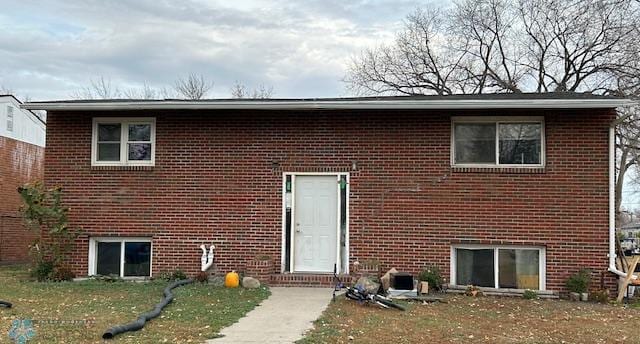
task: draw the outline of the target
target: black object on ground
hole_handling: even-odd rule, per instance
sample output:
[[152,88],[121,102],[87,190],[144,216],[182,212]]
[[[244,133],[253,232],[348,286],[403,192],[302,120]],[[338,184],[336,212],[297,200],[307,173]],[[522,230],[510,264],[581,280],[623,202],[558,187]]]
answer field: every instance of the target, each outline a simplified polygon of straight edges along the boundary
[[12,304],[11,303],[6,301],[1,301],[0,299],[0,306],[6,307],[7,308],[11,308],[12,306]]
[[332,297],[332,301],[335,301],[336,297],[336,292],[340,291],[343,287],[344,289],[344,284],[340,279],[337,274],[337,264],[334,264],[334,283],[335,283]]
[[141,314],[135,321],[125,324],[115,326],[105,331],[101,338],[106,339],[112,339],[117,335],[125,332],[141,330],[147,321],[159,316],[163,308],[173,301],[174,296],[171,290],[177,287],[188,284],[193,283],[193,279],[177,280],[169,285],[163,290],[164,297],[151,311]]
[[346,290],[345,297],[349,299],[357,301],[362,304],[367,303],[374,303],[379,305],[385,308],[395,308],[402,311],[406,310],[404,306],[395,303],[390,299],[381,295],[376,294],[368,292],[362,288],[347,287]]
[[394,289],[401,290],[414,290],[414,280],[413,275],[405,272],[399,272],[397,273],[391,273],[391,284]]

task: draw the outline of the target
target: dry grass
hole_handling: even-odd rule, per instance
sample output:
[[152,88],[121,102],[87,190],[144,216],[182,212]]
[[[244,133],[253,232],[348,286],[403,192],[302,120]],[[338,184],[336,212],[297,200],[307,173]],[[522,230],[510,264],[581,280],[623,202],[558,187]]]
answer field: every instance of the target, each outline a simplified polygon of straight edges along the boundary
[[301,343],[524,343],[640,343],[640,336],[637,330],[640,326],[640,309],[593,303],[582,303],[559,300],[527,300],[516,298],[449,296],[448,303],[436,303],[430,304],[410,303],[406,312],[382,309],[372,306],[362,306],[355,302],[341,298],[329,306],[325,313],[316,323],[315,327]]
[[[135,320],[138,315],[151,309],[162,297],[162,291],[168,282],[161,281],[145,283],[88,281],[84,282],[43,283],[28,281],[26,269],[22,267],[0,267],[0,299],[14,303],[13,309],[0,308],[0,343],[9,343],[8,332],[13,319],[32,319],[35,323],[36,336],[28,343],[102,343],[101,334],[108,328],[114,325]],[[265,289],[252,290],[216,288],[208,285],[194,284],[174,289],[175,299],[163,312],[160,317],[151,321],[140,331],[120,335],[110,342],[117,343],[202,343],[205,339],[214,337],[220,329],[233,323],[253,308],[270,293]],[[69,322],[79,320],[87,323],[76,325]]]

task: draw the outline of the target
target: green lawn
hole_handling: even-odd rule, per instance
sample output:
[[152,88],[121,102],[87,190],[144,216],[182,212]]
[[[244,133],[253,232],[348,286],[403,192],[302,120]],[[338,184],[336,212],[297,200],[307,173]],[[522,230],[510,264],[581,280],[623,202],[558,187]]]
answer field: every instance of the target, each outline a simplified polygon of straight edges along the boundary
[[633,307],[626,308],[619,305],[573,302],[561,300],[526,300],[522,298],[447,296],[448,303],[435,303],[429,304],[409,303],[407,312],[362,305],[342,297],[330,305],[321,318],[315,322],[315,327],[300,343],[493,343],[499,344],[516,343],[533,344],[554,343],[640,343],[640,336],[636,333],[640,325],[640,309]]
[[[147,283],[90,281],[54,283],[50,282],[35,282],[28,280],[28,274],[25,267],[0,267],[0,300],[12,302],[14,307],[10,309],[0,308],[0,343],[9,342],[8,332],[14,319],[33,319],[36,335],[29,343],[100,343],[102,333],[111,326],[135,320],[140,313],[150,310],[162,297],[162,291],[168,283],[164,281],[152,281]],[[173,303],[166,307],[161,316],[148,322],[141,331],[122,334],[110,342],[117,343],[183,343],[187,342],[200,343],[215,336],[220,329],[234,323],[269,295],[268,289],[262,288],[255,290],[241,289],[229,289],[196,283],[175,289]],[[81,321],[85,324],[72,324],[71,321]]]

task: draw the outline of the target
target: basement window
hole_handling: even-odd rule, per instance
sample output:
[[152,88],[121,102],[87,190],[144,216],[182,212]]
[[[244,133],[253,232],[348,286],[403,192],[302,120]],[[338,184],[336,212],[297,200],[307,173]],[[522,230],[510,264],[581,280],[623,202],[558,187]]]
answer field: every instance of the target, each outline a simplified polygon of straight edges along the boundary
[[452,284],[461,286],[470,285],[481,287],[498,288],[544,290],[545,258],[544,248],[528,247],[492,246],[459,246],[452,248],[452,269],[451,278]]
[[105,276],[114,275],[126,278],[147,277],[151,277],[151,266],[152,246],[150,238],[92,238],[90,242],[89,257],[89,275],[101,275]]
[[92,166],[153,166],[155,161],[155,118],[94,118],[93,123],[92,158]]
[[454,117],[452,123],[452,142],[451,157],[452,165],[458,167],[540,167],[544,165],[544,122],[542,117]]

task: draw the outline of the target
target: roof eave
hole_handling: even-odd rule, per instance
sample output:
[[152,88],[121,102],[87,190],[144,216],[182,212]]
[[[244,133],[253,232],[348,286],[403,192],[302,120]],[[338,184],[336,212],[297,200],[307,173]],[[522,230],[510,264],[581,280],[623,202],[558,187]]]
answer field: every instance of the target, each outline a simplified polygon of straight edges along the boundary
[[307,100],[301,101],[258,101],[254,100],[244,101],[141,101],[106,102],[102,101],[88,102],[35,102],[21,104],[22,108],[30,110],[63,111],[101,111],[134,110],[226,110],[327,110],[374,109],[482,109],[573,109],[596,108],[614,108],[635,104],[630,99],[528,99],[498,100],[458,99],[456,100],[360,100],[338,101]]

